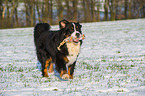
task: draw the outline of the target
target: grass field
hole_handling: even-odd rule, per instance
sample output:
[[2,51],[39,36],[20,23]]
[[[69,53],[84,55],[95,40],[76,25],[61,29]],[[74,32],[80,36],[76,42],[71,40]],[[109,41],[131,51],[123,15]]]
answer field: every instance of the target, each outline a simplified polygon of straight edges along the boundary
[[[76,66],[74,74],[74,80],[62,81],[57,77],[53,74],[48,74],[51,76],[48,78],[43,78],[40,71],[36,67],[37,60],[35,52],[33,37],[33,28],[2,29],[0,31],[0,96],[144,96],[145,92],[145,19],[138,19],[134,20],[130,20],[102,22],[88,23],[83,23],[82,31],[86,35],[86,39],[84,40],[78,60]],[[58,26],[52,26],[52,29],[58,29]]]

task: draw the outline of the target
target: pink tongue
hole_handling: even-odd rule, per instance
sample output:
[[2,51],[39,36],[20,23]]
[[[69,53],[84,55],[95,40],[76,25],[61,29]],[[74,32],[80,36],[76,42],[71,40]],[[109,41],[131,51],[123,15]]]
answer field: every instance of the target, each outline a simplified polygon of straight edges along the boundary
[[67,40],[64,41],[69,42],[79,42],[79,40],[83,40],[85,38],[84,34],[82,35],[78,38],[74,38],[71,36],[65,39]]
[[79,40],[78,39],[74,39],[74,42],[78,42]]

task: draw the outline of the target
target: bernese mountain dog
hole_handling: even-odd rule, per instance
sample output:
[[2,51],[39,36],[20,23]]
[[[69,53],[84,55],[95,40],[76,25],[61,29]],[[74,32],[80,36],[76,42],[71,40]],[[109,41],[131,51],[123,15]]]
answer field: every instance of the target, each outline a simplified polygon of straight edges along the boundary
[[55,31],[50,30],[50,25],[47,23],[39,23],[35,26],[34,31],[34,43],[36,47],[36,51],[37,57],[39,61],[41,64],[42,69],[42,73],[43,77],[49,77],[48,74],[48,72],[53,72],[53,64],[55,64],[56,70],[60,73],[60,77],[63,79],[73,79],[73,74],[77,58],[80,52],[80,48],[82,44],[82,40],[84,39],[84,35],[82,34],[81,27],[83,26],[78,23],[68,21],[64,19],[65,20],[61,20],[59,23],[60,30]]

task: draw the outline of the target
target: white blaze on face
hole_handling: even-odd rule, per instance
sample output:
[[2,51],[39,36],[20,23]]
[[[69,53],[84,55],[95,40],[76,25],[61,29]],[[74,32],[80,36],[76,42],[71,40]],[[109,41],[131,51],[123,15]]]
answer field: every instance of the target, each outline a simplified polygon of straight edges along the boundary
[[80,35],[80,32],[76,30],[76,25],[73,23],[72,23],[74,27],[74,31],[71,36],[74,38],[77,38],[76,33],[79,33]]

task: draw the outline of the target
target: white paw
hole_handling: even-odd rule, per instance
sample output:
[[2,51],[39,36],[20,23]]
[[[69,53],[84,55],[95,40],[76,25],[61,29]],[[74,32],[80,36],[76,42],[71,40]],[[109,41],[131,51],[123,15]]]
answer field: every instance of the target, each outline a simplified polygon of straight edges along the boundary
[[67,80],[71,77],[67,74],[63,74],[62,77],[62,79]]

